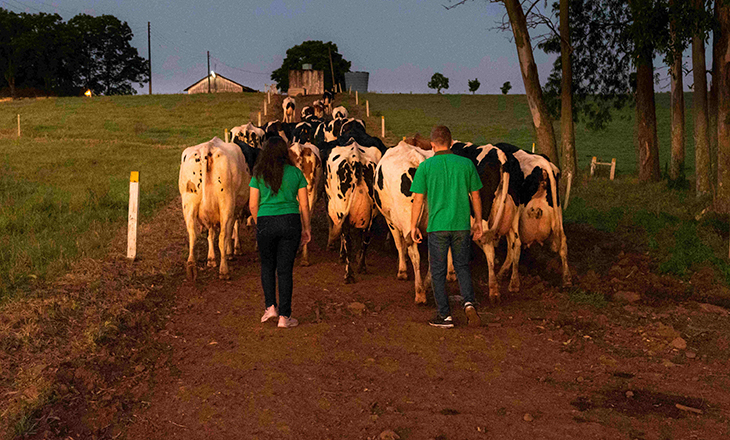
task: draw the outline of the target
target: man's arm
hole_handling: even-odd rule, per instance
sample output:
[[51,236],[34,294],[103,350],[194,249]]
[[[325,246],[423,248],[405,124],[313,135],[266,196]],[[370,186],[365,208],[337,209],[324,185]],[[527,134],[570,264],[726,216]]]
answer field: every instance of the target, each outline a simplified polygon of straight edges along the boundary
[[472,230],[473,235],[473,239],[476,241],[480,239],[482,235],[482,206],[480,197],[479,190],[474,191],[470,192],[470,198],[474,214],[475,221]]
[[413,193],[413,198],[411,218],[411,237],[415,243],[420,243],[422,240],[422,236],[420,231],[418,227],[422,210],[423,205],[424,195],[419,193]]

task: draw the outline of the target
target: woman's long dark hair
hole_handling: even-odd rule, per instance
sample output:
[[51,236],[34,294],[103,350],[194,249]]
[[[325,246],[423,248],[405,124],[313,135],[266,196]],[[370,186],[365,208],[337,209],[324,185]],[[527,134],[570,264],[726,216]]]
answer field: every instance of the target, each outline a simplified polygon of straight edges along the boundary
[[261,180],[272,190],[273,194],[277,194],[281,186],[282,182],[285,164],[294,165],[289,155],[289,149],[285,141],[280,136],[274,136],[265,141],[253,170],[253,176]]

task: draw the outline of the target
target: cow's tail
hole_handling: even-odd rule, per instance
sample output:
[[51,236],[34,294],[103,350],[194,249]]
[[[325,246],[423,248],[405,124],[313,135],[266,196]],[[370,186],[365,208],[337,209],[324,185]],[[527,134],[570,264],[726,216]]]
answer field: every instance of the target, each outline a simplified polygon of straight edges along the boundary
[[558,201],[558,187],[553,170],[553,165],[548,159],[544,159],[545,164],[548,171],[548,177],[550,182],[552,198],[554,207],[556,213],[555,220],[558,224],[553,225],[553,231],[559,231],[559,234],[563,234],[562,226],[563,224],[562,212],[562,208]]
[[208,172],[210,172],[212,167],[212,155],[211,151],[212,149],[210,143],[206,143],[204,147],[200,150],[201,158],[201,177],[202,181],[201,188],[201,205],[206,206],[207,197],[207,193],[206,189],[208,186],[207,178],[208,180]]
[[499,226],[503,215],[508,192],[510,175],[509,174],[505,167],[507,160],[505,153],[498,149],[497,152],[500,163],[501,177],[501,184],[500,182],[501,190],[496,202],[498,207],[497,213],[491,226],[488,230],[483,233],[492,237]]

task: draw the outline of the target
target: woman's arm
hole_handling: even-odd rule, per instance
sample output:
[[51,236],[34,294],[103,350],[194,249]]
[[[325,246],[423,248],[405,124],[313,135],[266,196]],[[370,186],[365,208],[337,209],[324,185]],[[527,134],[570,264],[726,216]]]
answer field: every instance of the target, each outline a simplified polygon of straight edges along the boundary
[[298,190],[297,196],[299,204],[302,221],[302,240],[301,245],[306,244],[310,241],[311,237],[310,210],[308,198],[308,192],[306,186]]
[[249,208],[255,225],[257,222],[257,216],[259,207],[260,195],[259,189],[251,187],[250,189],[249,204]]

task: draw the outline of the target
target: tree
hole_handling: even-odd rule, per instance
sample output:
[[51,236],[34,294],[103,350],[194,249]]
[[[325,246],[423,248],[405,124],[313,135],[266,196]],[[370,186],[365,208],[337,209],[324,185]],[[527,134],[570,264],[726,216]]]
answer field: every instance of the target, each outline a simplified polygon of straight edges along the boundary
[[717,60],[718,76],[712,79],[717,82],[717,143],[717,187],[715,195],[714,205],[717,212],[726,214],[730,213],[730,5],[718,2],[716,9],[719,27],[718,52],[721,56]]
[[[330,71],[334,70],[335,82],[340,84],[344,83],[344,73],[350,71],[351,63],[345,59],[338,51],[337,45],[331,42],[324,43],[320,41],[313,40],[304,42],[287,50],[286,55],[281,67],[273,71],[270,78],[276,82],[278,88],[283,92],[289,90],[289,71],[294,70],[301,70],[303,64],[311,64],[314,70],[321,70],[325,72],[324,77],[324,86],[325,90],[333,90],[332,76]],[[332,60],[332,66],[330,66],[330,53]]]
[[449,89],[449,79],[442,74],[437,72],[431,78],[427,86],[432,89],[436,89],[438,94],[440,94],[441,89]]
[[511,89],[512,88],[511,83],[510,81],[506,81],[500,88],[502,94],[506,95]]
[[[711,190],[711,179],[712,173],[711,168],[709,126],[708,103],[705,51],[705,33],[698,28],[692,34],[692,58],[694,89],[694,101],[693,105],[694,115],[694,125],[696,193],[698,197],[708,194]],[[695,0],[694,5],[698,11],[706,12],[704,0]]]
[[131,83],[137,83],[141,86],[149,81],[148,66],[148,61],[140,57],[136,48],[131,46],[132,32],[126,22],[122,22],[114,16],[106,15],[95,17],[84,14],[80,14],[70,19],[68,24],[74,37],[75,46],[73,49],[76,54],[73,67],[78,73],[75,82],[75,86],[91,89],[92,93],[99,95],[128,95],[137,93]]
[[474,80],[470,80],[468,81],[469,91],[470,91],[474,94],[479,88],[480,86],[480,82],[475,78]]
[[570,0],[560,0],[559,4],[561,52],[561,71],[562,75],[561,90],[561,132],[562,158],[562,172],[567,176],[575,176],[577,169],[573,110],[572,95],[573,97],[572,86],[573,77],[572,72],[570,26],[569,27]]

